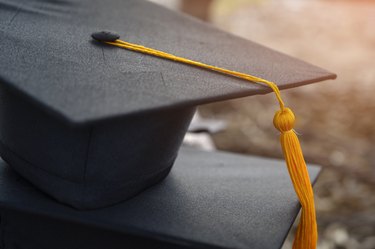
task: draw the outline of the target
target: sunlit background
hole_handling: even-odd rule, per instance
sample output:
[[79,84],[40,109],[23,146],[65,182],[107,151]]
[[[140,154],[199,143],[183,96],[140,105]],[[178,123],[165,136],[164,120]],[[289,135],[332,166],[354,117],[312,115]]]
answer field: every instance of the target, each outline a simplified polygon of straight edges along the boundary
[[[338,74],[338,79],[284,91],[283,95],[288,105],[292,107],[299,118],[297,128],[307,161],[322,165],[324,169],[315,187],[319,230],[319,249],[375,249],[375,1],[280,0],[153,0],[170,8],[191,14],[211,23],[219,28],[304,60],[327,69]],[[263,156],[281,158],[282,154],[272,122],[273,114],[277,107],[273,95],[253,97],[213,104],[199,108],[202,116],[228,122],[226,128],[212,135],[214,143],[218,149]],[[291,248],[292,232],[286,242],[283,248]]]

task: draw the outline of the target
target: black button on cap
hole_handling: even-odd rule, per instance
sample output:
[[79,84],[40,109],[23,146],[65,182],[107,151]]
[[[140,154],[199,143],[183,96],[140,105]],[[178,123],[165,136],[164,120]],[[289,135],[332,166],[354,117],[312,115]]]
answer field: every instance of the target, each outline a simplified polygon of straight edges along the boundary
[[101,31],[99,32],[95,32],[91,34],[92,38],[98,41],[109,42],[113,42],[121,37],[117,34],[113,32],[107,31]]

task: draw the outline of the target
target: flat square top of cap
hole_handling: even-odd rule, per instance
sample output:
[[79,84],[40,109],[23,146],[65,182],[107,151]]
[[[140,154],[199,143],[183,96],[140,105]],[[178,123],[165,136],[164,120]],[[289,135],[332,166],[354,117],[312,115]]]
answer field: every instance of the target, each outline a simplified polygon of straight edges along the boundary
[[[201,152],[183,147],[179,156],[170,174],[165,180],[135,197],[129,200],[111,207],[90,211],[77,211],[52,200],[21,179],[10,170],[2,160],[0,164],[0,208],[23,210],[27,212],[92,225],[131,235],[151,237],[162,240],[171,240],[185,245],[200,246],[207,248],[226,248],[249,249],[280,248],[297,214],[299,207],[285,164],[281,161],[242,156],[226,153],[213,153]],[[314,182],[319,171],[319,167],[308,167],[311,178]]]
[[336,76],[324,70],[238,37],[229,34],[204,23],[146,1],[136,0],[88,0],[76,1],[70,0],[58,1],[36,0],[0,0],[0,82],[15,89],[55,114],[73,123],[83,123],[141,112],[195,105],[220,100],[268,92],[266,87],[254,84],[228,76],[162,59],[94,42],[90,37],[91,33],[103,30],[111,30],[121,35],[121,39],[205,63],[254,75],[275,82],[282,88],[286,88],[333,78]]

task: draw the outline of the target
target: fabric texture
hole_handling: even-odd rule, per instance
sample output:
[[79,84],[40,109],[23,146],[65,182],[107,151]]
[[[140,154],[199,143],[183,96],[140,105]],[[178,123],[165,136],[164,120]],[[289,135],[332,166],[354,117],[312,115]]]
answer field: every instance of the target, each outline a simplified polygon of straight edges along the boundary
[[293,87],[336,77],[332,73],[247,40],[234,36],[195,19],[171,11],[149,2],[140,0],[111,0],[107,1],[95,0],[64,0],[60,1],[44,0],[0,0],[0,82],[14,89],[44,107],[48,112],[75,124],[82,124],[110,118],[174,107],[193,106],[214,101],[269,92],[268,88],[216,73],[181,64],[104,45],[91,40],[91,33],[103,30],[113,30],[125,40],[205,63],[257,76],[277,83],[281,89]]

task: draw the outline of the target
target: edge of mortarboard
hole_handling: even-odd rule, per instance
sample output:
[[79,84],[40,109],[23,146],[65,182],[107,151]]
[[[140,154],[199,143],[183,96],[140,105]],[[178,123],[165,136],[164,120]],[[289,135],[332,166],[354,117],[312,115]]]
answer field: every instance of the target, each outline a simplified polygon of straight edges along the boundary
[[[96,123],[111,122],[125,117],[122,114],[103,116],[99,118],[88,118],[84,119],[73,117],[54,108],[22,91],[15,86],[7,83],[3,84],[7,80],[0,76],[0,83],[15,94],[25,99],[52,116],[60,120],[70,127],[79,127]],[[191,106],[195,106],[238,98],[243,98],[255,95],[264,95],[272,92],[272,90],[260,84],[258,89],[246,90],[230,94],[226,94],[218,97],[207,98],[199,100],[182,101],[171,106],[161,106],[146,110],[142,109],[125,114],[128,117],[141,114],[147,115],[149,113],[165,110],[165,111],[178,109]],[[329,80],[333,80],[337,78],[337,75],[323,69],[321,69],[327,72],[327,75],[291,84],[279,85],[279,90],[285,90],[301,86],[315,83]],[[95,42],[99,42],[95,40]]]
[[[127,113],[126,116],[129,117],[134,115],[138,115],[142,114],[146,115],[153,112],[162,111],[175,110],[188,107],[214,103],[227,100],[244,98],[253,96],[258,95],[263,95],[272,93],[272,90],[260,84],[257,90],[252,89],[248,91],[244,90],[241,92],[230,94],[226,94],[218,97],[206,98],[201,100],[197,100],[181,101],[171,106],[163,106],[157,107],[150,109],[142,109],[135,111]],[[120,119],[125,116],[121,114],[115,115],[103,116],[99,118],[76,119],[63,114],[58,111],[56,111],[59,117],[61,117],[66,121],[68,125],[73,126],[83,126],[95,123],[100,123],[114,121]],[[283,91],[286,90],[315,83],[323,82],[329,80],[335,80],[337,77],[337,75],[327,71],[329,75],[303,81],[291,84],[283,85],[279,85],[279,89]],[[216,71],[211,73],[217,73]]]
[[54,108],[49,106],[41,101],[21,90],[17,87],[12,84],[10,84],[6,83],[6,79],[4,79],[0,74],[0,84],[4,84],[2,85],[13,94],[14,94],[19,97],[23,98],[27,101],[32,105],[35,105],[35,107],[40,108],[47,114],[48,114],[61,121],[65,124],[71,127],[86,125],[86,123],[77,122],[73,119],[72,119],[68,116]]
[[[145,115],[156,112],[161,111],[171,111],[193,106],[194,107],[201,105],[214,103],[227,100],[244,98],[257,95],[263,95],[267,94],[272,93],[272,90],[260,85],[260,88],[256,90],[251,90],[251,93],[245,90],[238,93],[228,94],[221,96],[217,97],[207,98],[200,100],[182,101],[171,106],[163,106],[157,107],[150,109],[141,109],[131,112],[127,113],[125,117],[130,117],[138,115]],[[104,123],[105,122],[110,122],[122,119],[125,115],[121,114],[112,115],[104,116],[97,118],[86,118],[82,119],[73,117],[49,106],[44,103],[37,100],[30,96],[26,96],[26,98],[40,107],[49,114],[62,121],[67,125],[71,127],[82,127],[87,125]],[[310,80],[302,81],[297,83],[279,86],[280,91],[291,89],[302,86],[325,81],[329,80],[333,80],[337,78],[337,74],[333,74]],[[25,97],[24,93],[18,93],[24,97]]]

